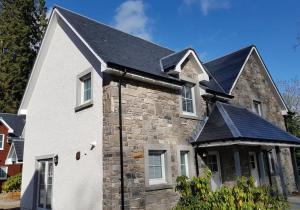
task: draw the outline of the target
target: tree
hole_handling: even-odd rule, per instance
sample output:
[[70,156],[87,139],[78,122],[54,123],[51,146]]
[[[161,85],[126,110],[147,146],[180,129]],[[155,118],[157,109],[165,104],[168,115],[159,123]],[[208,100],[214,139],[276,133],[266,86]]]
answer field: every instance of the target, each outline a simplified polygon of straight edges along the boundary
[[44,0],[0,0],[1,9],[0,10],[0,112],[16,112],[21,100],[36,56],[47,24],[46,15],[47,9],[46,9]]
[[281,90],[282,95],[285,101],[289,111],[288,110],[288,115],[286,116],[287,130],[294,135],[300,137],[300,86],[300,80],[296,78],[286,81],[281,81],[279,82]]

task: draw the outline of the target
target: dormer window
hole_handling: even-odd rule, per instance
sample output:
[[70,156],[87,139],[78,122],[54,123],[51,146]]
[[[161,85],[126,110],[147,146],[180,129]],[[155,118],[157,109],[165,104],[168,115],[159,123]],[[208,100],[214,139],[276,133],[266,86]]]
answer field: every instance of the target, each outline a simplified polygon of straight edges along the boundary
[[194,87],[188,86],[183,86],[182,91],[182,108],[183,114],[191,115],[195,115],[195,102],[194,91]]
[[254,112],[260,116],[262,116],[261,106],[261,102],[254,100],[253,102],[253,106]]

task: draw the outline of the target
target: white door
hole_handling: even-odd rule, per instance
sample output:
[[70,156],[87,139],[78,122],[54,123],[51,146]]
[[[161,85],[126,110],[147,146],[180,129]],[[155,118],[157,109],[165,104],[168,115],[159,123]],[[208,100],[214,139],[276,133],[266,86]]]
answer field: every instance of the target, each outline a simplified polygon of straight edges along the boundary
[[38,180],[37,187],[37,210],[51,210],[52,208],[52,193],[53,173],[53,159],[46,159],[44,160],[39,160],[38,163],[38,177],[37,182]]
[[258,166],[257,162],[256,153],[254,152],[249,152],[249,163],[251,172],[251,176],[253,177],[255,182],[255,186],[258,186],[259,184],[259,179]]
[[221,178],[221,173],[220,162],[219,153],[216,151],[210,151],[208,154],[206,163],[208,167],[211,171],[212,172],[211,183],[211,187],[213,191],[220,187],[222,183]]

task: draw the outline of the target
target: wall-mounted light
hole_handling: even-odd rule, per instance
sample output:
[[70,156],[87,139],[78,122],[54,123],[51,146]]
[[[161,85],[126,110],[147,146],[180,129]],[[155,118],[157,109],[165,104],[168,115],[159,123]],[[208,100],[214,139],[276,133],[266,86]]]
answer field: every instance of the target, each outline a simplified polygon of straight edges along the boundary
[[58,159],[59,161],[58,155],[55,155],[54,158],[54,163],[56,167],[58,164]]

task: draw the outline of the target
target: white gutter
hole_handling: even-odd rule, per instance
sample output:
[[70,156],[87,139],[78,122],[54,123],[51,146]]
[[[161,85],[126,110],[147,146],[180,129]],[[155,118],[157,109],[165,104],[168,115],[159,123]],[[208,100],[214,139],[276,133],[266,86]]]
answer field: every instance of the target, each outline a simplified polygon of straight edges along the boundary
[[227,146],[237,145],[252,146],[271,146],[288,147],[295,147],[300,148],[300,144],[284,143],[276,143],[270,142],[270,143],[255,141],[227,141],[225,142],[221,141],[217,141],[219,142],[205,143],[204,143],[200,145],[196,145],[195,147],[200,148],[214,147]]
[[[140,81],[147,83],[161,86],[173,89],[179,90],[183,87],[182,86],[174,84],[167,82],[162,81],[153,79],[146,77],[131,73],[127,72],[124,76],[126,78],[127,78]],[[110,68],[108,68],[104,71],[106,72],[114,75],[121,76],[125,72]]]

